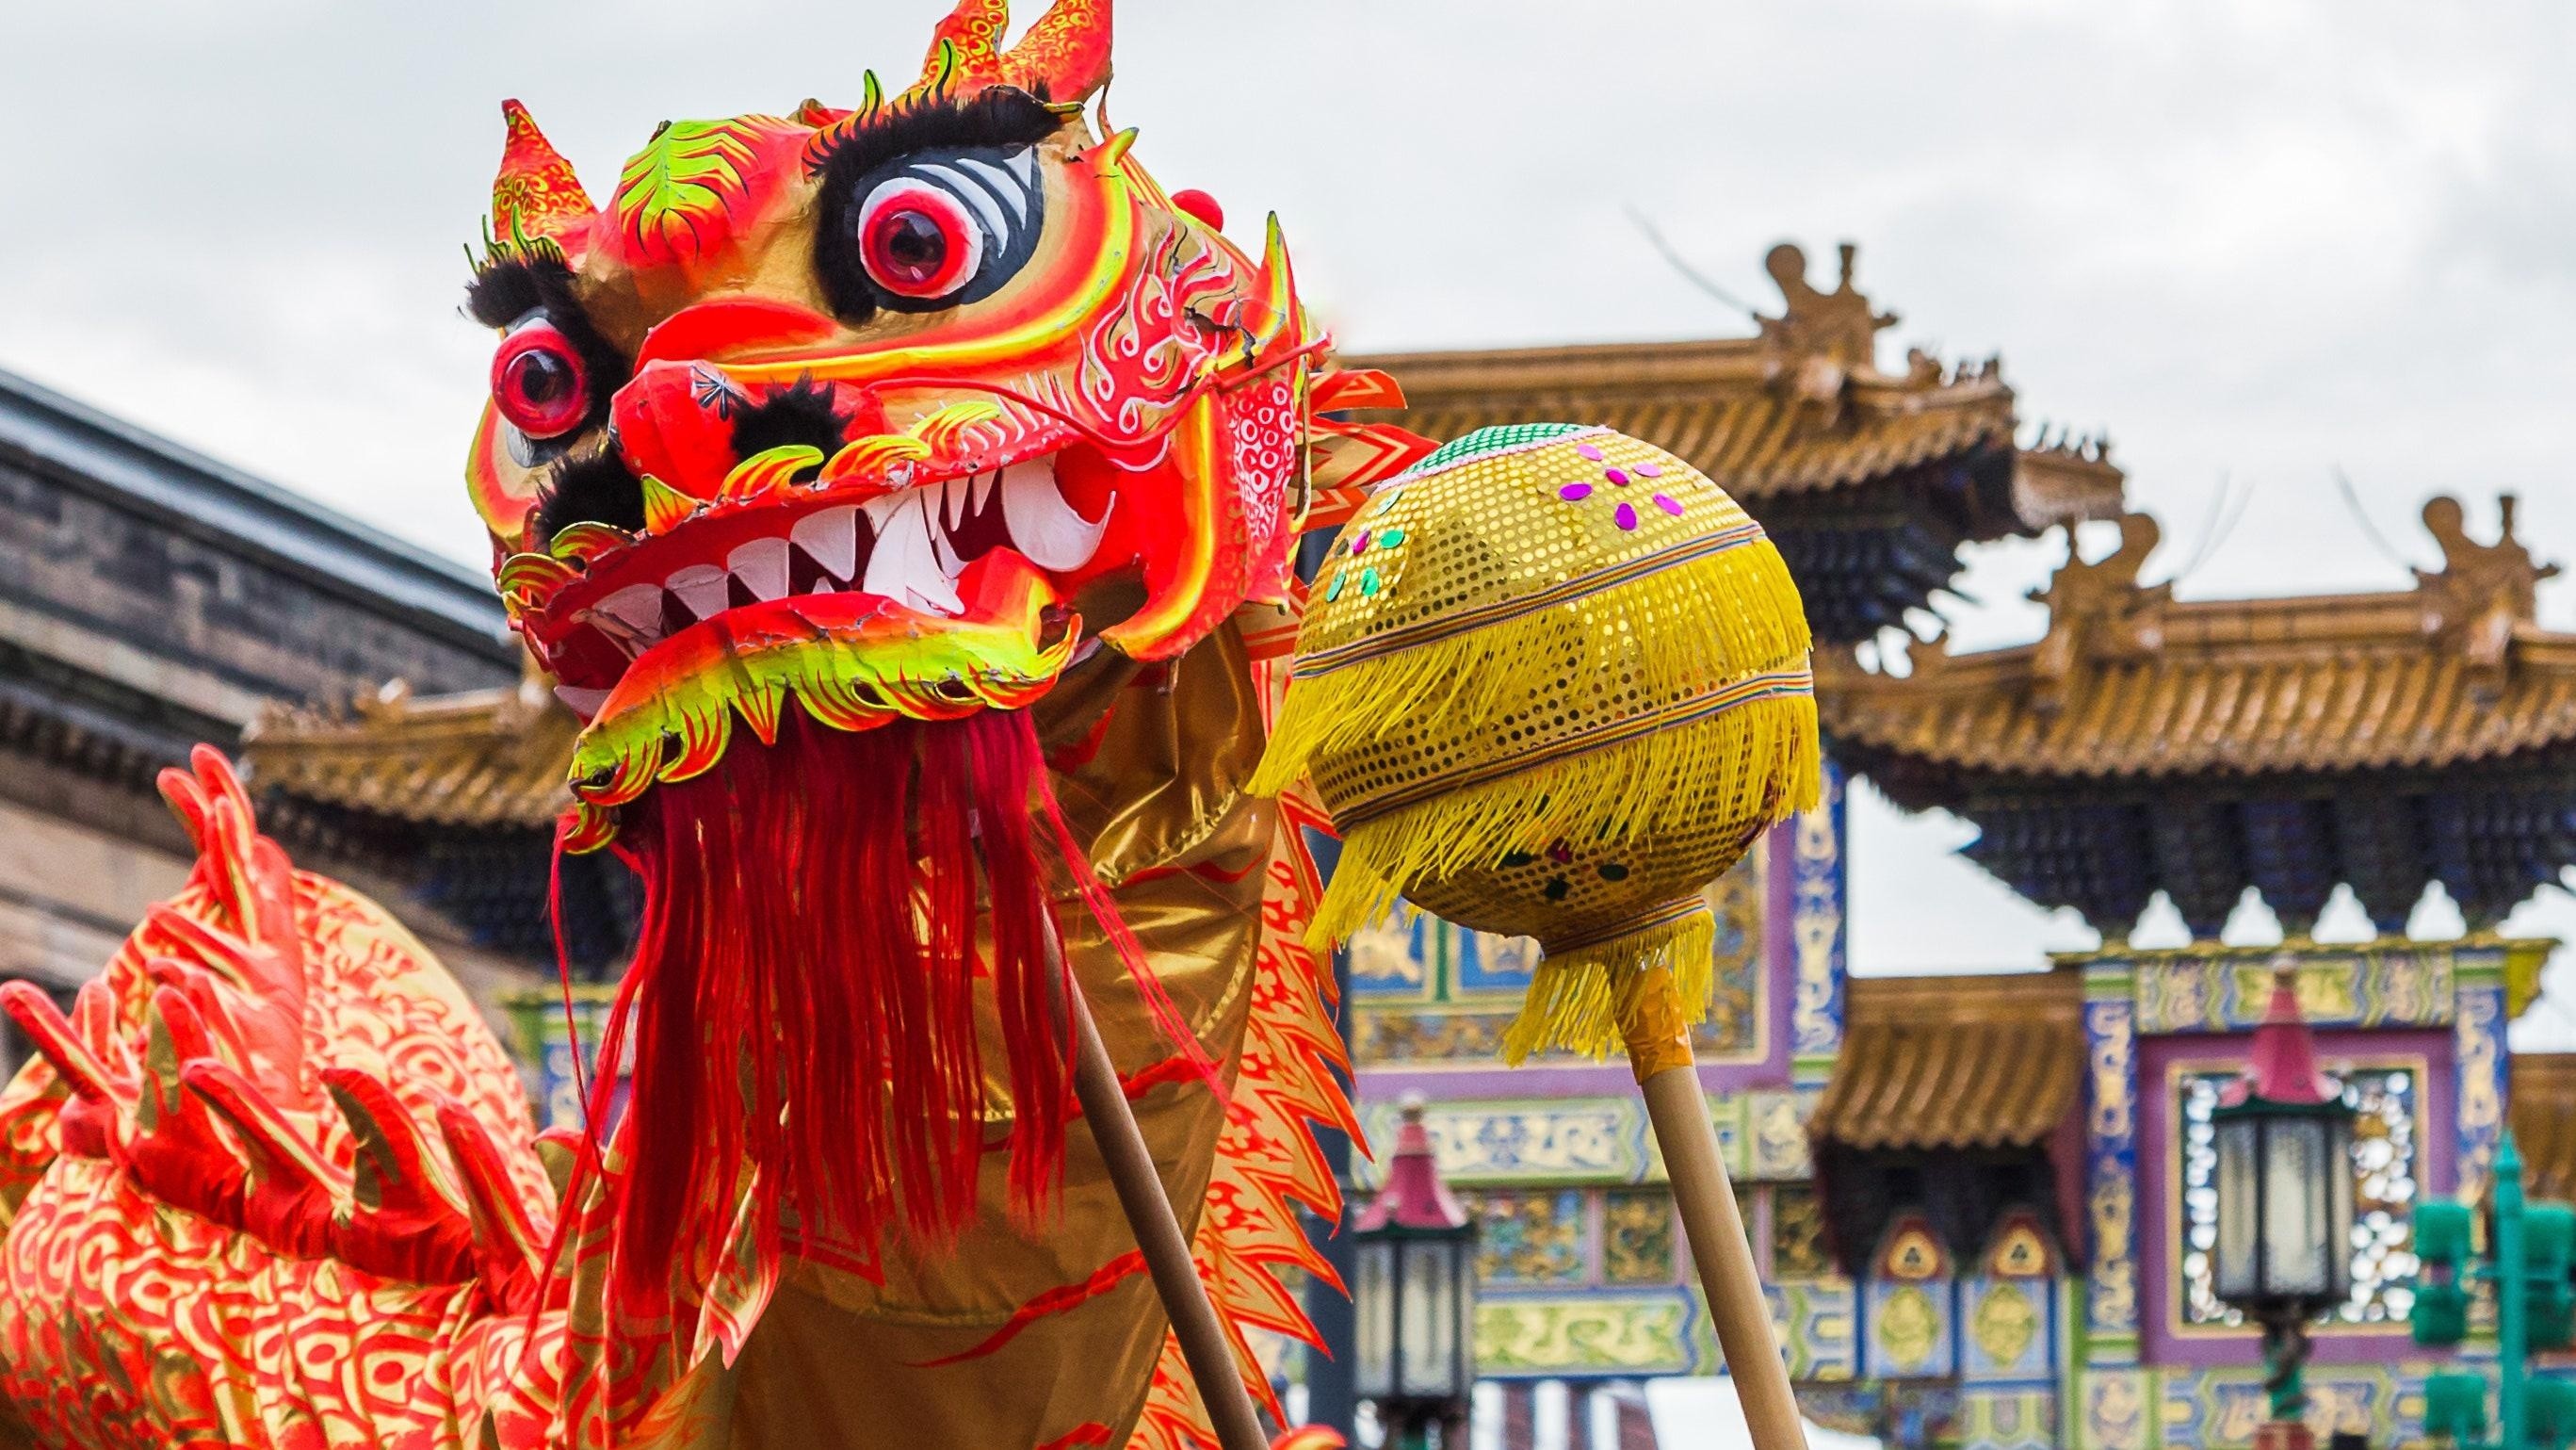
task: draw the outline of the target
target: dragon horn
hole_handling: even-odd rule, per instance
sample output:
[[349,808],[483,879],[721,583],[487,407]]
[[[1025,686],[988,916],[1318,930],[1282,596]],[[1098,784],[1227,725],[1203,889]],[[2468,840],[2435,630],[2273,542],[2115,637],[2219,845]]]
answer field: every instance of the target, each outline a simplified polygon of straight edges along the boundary
[[1112,0],[1056,0],[1000,62],[1000,81],[1060,103],[1083,102],[1108,83],[1111,73]]
[[493,239],[503,246],[522,239],[546,239],[570,251],[596,211],[569,162],[550,145],[523,104],[513,98],[502,103],[507,135],[501,165],[493,186],[490,221]]
[[1009,24],[1008,0],[959,0],[955,8],[934,30],[920,79],[907,91],[908,98],[945,91],[971,92],[1003,80],[1001,42]]

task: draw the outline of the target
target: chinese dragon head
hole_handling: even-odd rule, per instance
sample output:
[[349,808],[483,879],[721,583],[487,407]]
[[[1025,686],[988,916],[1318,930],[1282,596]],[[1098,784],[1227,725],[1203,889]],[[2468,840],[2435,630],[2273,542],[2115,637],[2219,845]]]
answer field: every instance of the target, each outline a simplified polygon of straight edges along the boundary
[[605,840],[619,805],[711,766],[740,724],[767,742],[789,696],[818,724],[840,731],[1026,705],[1091,650],[1156,662],[1185,652],[1251,597],[1279,596],[1304,476],[1310,379],[1323,343],[1301,311],[1276,222],[1258,260],[1235,247],[1203,194],[1167,195],[1132,154],[1135,132],[1095,127],[1083,109],[1110,75],[1107,0],[1062,0],[1007,50],[1003,0],[968,0],[939,26],[921,78],[891,96],[870,75],[859,106],[666,124],[625,167],[606,207],[598,207],[516,104],[471,312],[502,335],[468,470],[473,497],[496,542],[496,579],[528,644],[589,724],[573,777],[583,810],[576,848]]

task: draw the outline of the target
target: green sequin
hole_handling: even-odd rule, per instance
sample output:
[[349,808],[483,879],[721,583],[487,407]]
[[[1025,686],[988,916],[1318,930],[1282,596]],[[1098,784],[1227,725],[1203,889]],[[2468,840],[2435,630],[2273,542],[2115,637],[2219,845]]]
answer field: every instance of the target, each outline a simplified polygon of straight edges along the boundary
[[1326,599],[1328,603],[1335,602],[1340,598],[1348,578],[1348,572],[1346,570],[1336,574],[1327,592]]
[[1524,423],[1481,428],[1448,443],[1414,465],[1408,472],[1415,473],[1427,472],[1468,457],[1571,434],[1594,431],[1583,425],[1556,423]]
[[1381,582],[1377,569],[1373,566],[1364,570],[1361,577],[1361,591],[1364,596],[1373,596],[1380,592]]
[[1375,536],[1374,547],[1394,548],[1401,545],[1406,540],[1406,532],[1400,527],[1389,527],[1382,530]]

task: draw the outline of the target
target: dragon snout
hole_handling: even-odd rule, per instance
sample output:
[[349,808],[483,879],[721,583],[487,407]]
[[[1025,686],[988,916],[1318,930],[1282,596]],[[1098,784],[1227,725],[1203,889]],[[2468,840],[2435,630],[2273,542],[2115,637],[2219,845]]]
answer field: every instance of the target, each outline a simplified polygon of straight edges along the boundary
[[850,439],[887,432],[884,406],[869,390],[844,383],[822,382],[801,373],[785,382],[748,382],[720,364],[699,360],[662,360],[645,365],[617,394],[611,407],[618,450],[631,470],[692,499],[711,500],[722,496],[728,479],[748,460],[784,447],[815,450],[809,469],[839,452]]

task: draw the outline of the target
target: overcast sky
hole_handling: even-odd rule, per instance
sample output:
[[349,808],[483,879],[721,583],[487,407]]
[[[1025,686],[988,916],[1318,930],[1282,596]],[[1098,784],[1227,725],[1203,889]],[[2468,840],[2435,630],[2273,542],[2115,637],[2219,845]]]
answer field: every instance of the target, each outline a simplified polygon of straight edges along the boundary
[[[2435,560],[2415,513],[2437,491],[2467,499],[2474,533],[2492,529],[2498,492],[2522,495],[2524,535],[2545,558],[2576,562],[2576,355],[2576,7],[2533,0],[2459,7],[2361,0],[1799,2],[1504,0],[1123,0],[1112,113],[1164,184],[1215,193],[1240,240],[1280,213],[1308,295],[1353,350],[1742,335],[1750,324],[1659,261],[1626,216],[1641,210],[1719,287],[1759,307],[1777,305],[1759,258],[1779,238],[1805,243],[1826,286],[1835,241],[1861,243],[1860,285],[1905,320],[1890,337],[1956,356],[2001,352],[2027,417],[2111,430],[2136,503],[2161,517],[2167,545],[2147,573],[2190,597],[2402,586],[2406,564]],[[499,99],[521,96],[600,197],[656,121],[851,99],[871,64],[897,86],[912,75],[939,1],[352,4],[12,6],[0,21],[0,86],[15,133],[0,227],[0,363],[445,553],[480,563],[485,544],[456,483],[491,344],[455,311],[500,143]],[[2046,948],[2090,945],[1949,853],[1972,829],[1859,801],[1853,830],[1854,962],[1861,972],[2035,966]],[[2043,622],[2020,598],[2064,553],[2051,539],[1977,550],[1953,630],[1967,647],[2029,639]],[[2576,901],[2554,890],[2509,925],[2576,937]],[[2576,1012],[2549,1005],[2519,1040],[2576,1044]],[[2576,628],[2576,587],[2545,589],[2544,619]],[[2576,963],[2560,963],[2555,998],[2576,1006]]]

